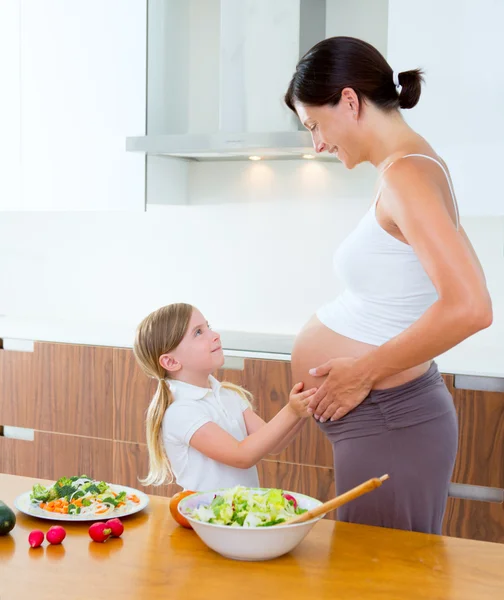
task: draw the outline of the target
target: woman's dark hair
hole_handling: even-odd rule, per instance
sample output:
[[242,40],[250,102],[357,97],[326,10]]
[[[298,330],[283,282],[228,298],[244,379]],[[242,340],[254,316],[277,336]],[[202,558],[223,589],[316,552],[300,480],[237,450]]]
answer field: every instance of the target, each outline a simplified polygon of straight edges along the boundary
[[418,69],[398,73],[398,80],[402,88],[399,95],[393,79],[393,70],[378,50],[368,43],[359,39],[341,36],[325,39],[314,46],[299,61],[284,98],[285,102],[290,109],[295,112],[294,101],[313,106],[334,105],[339,103],[343,89],[348,87],[353,89],[361,102],[363,97],[386,111],[399,108],[407,109],[415,106],[419,100],[424,73]]

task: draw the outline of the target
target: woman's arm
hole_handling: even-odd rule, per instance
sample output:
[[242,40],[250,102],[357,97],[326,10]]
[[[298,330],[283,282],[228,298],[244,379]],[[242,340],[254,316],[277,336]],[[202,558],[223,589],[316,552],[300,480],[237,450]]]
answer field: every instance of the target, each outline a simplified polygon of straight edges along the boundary
[[329,375],[310,403],[309,409],[322,421],[341,418],[361,402],[376,383],[387,377],[428,361],[448,350],[476,332],[489,326],[492,321],[492,305],[481,266],[467,237],[461,229],[457,230],[444,203],[442,193],[436,184],[414,160],[398,162],[387,171],[385,179],[386,186],[380,204],[384,202],[386,211],[415,252],[437,290],[438,300],[412,325],[388,342],[357,359],[335,359],[312,371],[313,375]]
[[[270,452],[270,454],[280,454],[292,441],[306,423],[308,419],[300,419],[296,425],[284,436]],[[251,409],[246,409],[243,413],[248,434],[254,433],[263,427],[267,423]]]
[[476,332],[489,326],[492,321],[492,306],[483,271],[475,253],[465,233],[461,228],[457,231],[443,201],[440,190],[424,173],[414,161],[400,161],[386,173],[386,210],[415,252],[437,291],[438,299],[419,319],[402,333],[358,360],[356,366],[366,373],[373,384],[389,376],[432,359],[453,347]]

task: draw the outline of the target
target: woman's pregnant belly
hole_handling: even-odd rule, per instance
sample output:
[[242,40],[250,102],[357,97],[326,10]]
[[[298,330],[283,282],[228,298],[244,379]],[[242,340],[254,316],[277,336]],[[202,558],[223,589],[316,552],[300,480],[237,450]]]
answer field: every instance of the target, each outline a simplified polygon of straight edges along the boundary
[[[305,390],[314,387],[319,387],[326,377],[314,377],[308,374],[310,369],[321,365],[331,359],[349,357],[357,358],[375,349],[376,346],[357,341],[338,334],[321,323],[315,314],[306,324],[296,338],[291,356],[291,365],[294,383],[301,381],[305,384]],[[397,386],[412,380],[420,376],[428,370],[430,363],[428,362],[406,370],[382,380],[375,385],[373,389],[384,389]]]

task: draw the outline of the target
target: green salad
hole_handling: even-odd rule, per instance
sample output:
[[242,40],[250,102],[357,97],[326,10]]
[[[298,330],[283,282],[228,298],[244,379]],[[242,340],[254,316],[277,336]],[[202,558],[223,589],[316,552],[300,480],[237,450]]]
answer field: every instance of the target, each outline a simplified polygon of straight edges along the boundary
[[224,490],[215,496],[210,504],[201,505],[189,511],[189,516],[201,522],[238,527],[268,527],[283,522],[308,510],[299,507],[295,498],[291,495],[279,489],[272,489],[264,491],[237,486],[228,490]]
[[48,488],[38,483],[34,485],[30,494],[31,505],[51,513],[58,513],[67,515],[95,515],[99,516],[111,514],[124,513],[140,502],[135,494],[128,495],[126,491],[117,489],[103,481],[95,480],[85,475],[80,476],[62,477]]

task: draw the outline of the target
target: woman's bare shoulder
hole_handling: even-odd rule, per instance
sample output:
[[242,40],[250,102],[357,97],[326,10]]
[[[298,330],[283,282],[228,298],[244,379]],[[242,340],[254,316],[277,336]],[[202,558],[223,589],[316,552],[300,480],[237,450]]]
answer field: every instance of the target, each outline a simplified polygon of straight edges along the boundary
[[383,197],[388,208],[393,211],[394,207],[406,209],[411,206],[421,210],[422,206],[427,208],[429,204],[443,204],[453,221],[457,221],[456,206],[456,201],[454,196],[451,178],[447,167],[443,159],[435,154],[417,156],[406,156],[395,161],[384,174],[383,189]]

